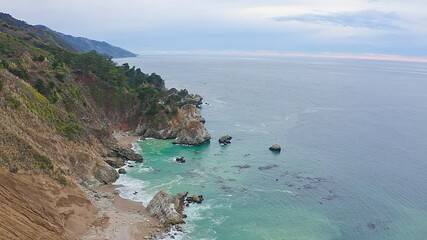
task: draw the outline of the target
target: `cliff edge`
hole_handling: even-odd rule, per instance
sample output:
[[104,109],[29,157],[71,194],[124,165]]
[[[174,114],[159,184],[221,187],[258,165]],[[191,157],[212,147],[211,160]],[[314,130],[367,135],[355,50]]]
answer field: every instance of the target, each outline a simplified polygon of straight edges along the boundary
[[[125,64],[118,66],[108,56],[100,55],[95,52],[81,53],[68,49],[54,41],[44,32],[29,30],[18,21],[15,26],[13,22],[0,20],[0,116],[0,213],[0,239],[74,239],[92,226],[102,226],[107,221],[105,216],[101,216],[94,204],[97,198],[89,199],[85,191],[91,192],[99,186],[114,182],[119,176],[115,168],[128,160],[143,161],[142,157],[125,148],[118,146],[112,135],[116,131],[131,131],[146,137],[155,137],[163,139],[176,139],[175,143],[197,145],[208,141],[210,137],[204,125],[204,121],[197,106],[201,104],[202,96],[190,94],[185,90],[167,89],[163,80],[159,75],[143,73],[140,69]],[[79,225],[81,218],[87,219],[87,224]]]

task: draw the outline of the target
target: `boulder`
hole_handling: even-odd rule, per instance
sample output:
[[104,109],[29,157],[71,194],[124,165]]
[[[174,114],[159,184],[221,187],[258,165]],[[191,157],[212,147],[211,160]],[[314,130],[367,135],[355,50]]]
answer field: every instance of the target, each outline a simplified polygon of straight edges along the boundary
[[126,170],[124,168],[120,168],[118,171],[119,174],[126,174]]
[[124,166],[125,164],[125,160],[123,158],[117,157],[109,157],[105,158],[105,160],[106,163],[114,168],[119,168]]
[[220,144],[227,145],[231,143],[232,137],[228,135],[224,135],[226,136],[223,136],[218,140]]
[[148,204],[146,208],[150,215],[157,218],[160,222],[167,226],[185,223],[180,212],[176,211],[184,208],[181,207],[180,198],[187,195],[181,193],[176,196],[174,196],[163,190],[158,192],[155,196]]
[[186,161],[184,157],[182,155],[181,157],[177,157],[175,158],[176,162],[181,163],[185,163]]
[[111,144],[111,151],[106,154],[107,159],[114,163],[112,164],[120,163],[119,160],[113,158],[119,158],[123,159],[123,163],[125,160],[134,161],[140,163],[144,162],[143,161],[143,157],[139,154],[134,152],[136,151],[129,148],[124,148],[119,146],[115,144]]
[[110,184],[117,180],[119,176],[119,174],[115,169],[104,162],[101,162],[97,164],[93,170],[94,177],[101,183],[104,184]]
[[274,152],[280,152],[281,150],[281,146],[278,144],[274,144],[268,149]]
[[139,154],[135,153],[135,151],[131,149],[123,148],[119,148],[115,150],[117,151],[116,152],[119,156],[120,157],[124,158],[126,160],[134,161],[138,163],[142,163],[143,161],[143,157]]
[[189,203],[195,203],[199,204],[203,202],[204,198],[203,199],[203,195],[197,195],[199,196],[193,195],[191,196],[186,198],[186,202]]

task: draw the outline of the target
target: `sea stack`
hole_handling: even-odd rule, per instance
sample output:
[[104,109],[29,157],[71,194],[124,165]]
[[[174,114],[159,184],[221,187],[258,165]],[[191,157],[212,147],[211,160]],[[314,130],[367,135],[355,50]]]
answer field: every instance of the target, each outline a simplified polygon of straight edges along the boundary
[[281,146],[278,144],[274,144],[268,149],[274,152],[280,152],[281,150]]

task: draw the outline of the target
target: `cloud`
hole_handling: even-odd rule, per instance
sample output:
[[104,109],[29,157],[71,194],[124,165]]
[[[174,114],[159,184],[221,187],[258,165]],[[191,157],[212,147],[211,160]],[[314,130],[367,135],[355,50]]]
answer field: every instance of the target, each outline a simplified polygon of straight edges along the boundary
[[31,24],[42,24],[65,33],[109,42],[136,52],[150,50],[196,50],[205,49],[214,51],[225,50],[253,51],[258,50],[317,53],[322,52],[373,53],[419,56],[427,56],[427,5],[424,0],[265,0],[124,0],[75,0],[71,1],[45,0],[0,0],[2,10]]
[[396,13],[392,12],[384,12],[372,10],[366,10],[364,11],[348,12],[344,12],[328,14],[305,14],[293,16],[274,17],[273,20],[279,22],[298,22],[315,24],[324,25],[333,25],[342,27],[359,28],[365,28],[379,30],[396,30],[400,29],[397,22],[401,19]]

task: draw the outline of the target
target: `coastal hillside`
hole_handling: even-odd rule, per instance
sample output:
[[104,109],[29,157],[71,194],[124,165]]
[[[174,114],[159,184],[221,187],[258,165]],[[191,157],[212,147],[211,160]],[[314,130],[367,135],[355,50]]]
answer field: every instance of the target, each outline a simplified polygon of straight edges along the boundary
[[[15,36],[26,41],[33,41],[37,44],[47,44],[65,49],[71,51],[82,53],[93,51],[95,51],[100,54],[116,58],[125,57],[135,57],[136,54],[122,48],[115,46],[103,41],[103,42],[81,37],[76,37],[58,32],[42,25],[38,25],[32,26],[23,21],[15,19],[11,15],[4,13],[0,13],[0,26],[2,32],[7,32],[11,34],[18,32],[14,30],[21,30],[19,35]],[[41,42],[33,38],[40,38]],[[7,29],[12,27],[17,29]]]
[[21,21],[1,21],[0,26],[0,149],[0,225],[1,239],[74,239],[99,220],[99,213],[82,190],[113,182],[119,177],[115,168],[123,165],[125,160],[142,161],[142,157],[133,153],[130,149],[118,145],[113,135],[114,131],[129,131],[144,137],[153,137],[165,139],[175,139],[176,143],[197,145],[209,141],[210,137],[204,126],[204,121],[197,107],[203,101],[201,96],[190,94],[185,90],[167,89],[163,80],[159,75],[143,73],[140,69],[125,64],[118,66],[107,55],[100,55],[94,51],[86,53],[80,53],[45,31],[27,25]]

